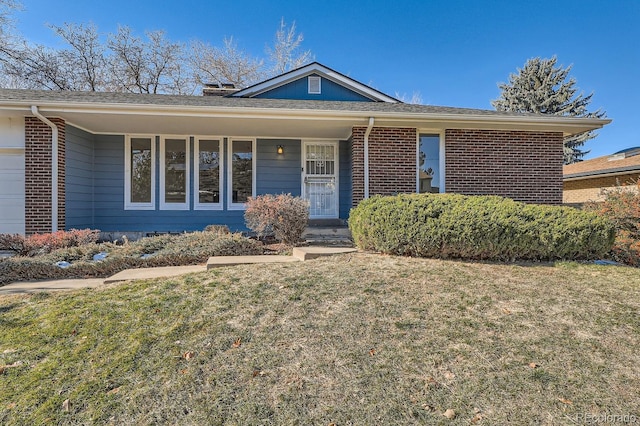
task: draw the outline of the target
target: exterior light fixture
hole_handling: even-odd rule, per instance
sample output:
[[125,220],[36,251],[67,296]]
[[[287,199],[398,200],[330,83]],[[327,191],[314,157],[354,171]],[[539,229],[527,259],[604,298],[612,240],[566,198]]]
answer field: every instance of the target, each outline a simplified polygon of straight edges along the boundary
[[277,153],[278,155],[282,155],[284,153],[284,149],[282,145],[278,145],[277,148]]

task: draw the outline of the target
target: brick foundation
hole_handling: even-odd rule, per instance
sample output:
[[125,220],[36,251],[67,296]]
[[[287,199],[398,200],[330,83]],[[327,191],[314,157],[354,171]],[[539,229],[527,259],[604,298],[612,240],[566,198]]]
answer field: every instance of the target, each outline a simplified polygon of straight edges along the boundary
[[[417,133],[415,128],[397,128],[373,127],[369,137],[369,195],[390,195],[400,193],[416,193],[416,155]],[[364,197],[364,136],[366,132],[366,127],[353,127],[351,141],[352,157],[352,177],[353,193],[352,202],[355,207]]]
[[529,203],[554,204],[562,204],[563,136],[558,132],[534,132],[448,129],[445,135],[445,178],[446,192],[460,193],[471,195],[498,195]]
[[[52,135],[51,128],[36,117],[25,117],[25,231],[27,235],[38,233],[52,232],[51,216],[51,192],[52,186],[51,163],[51,141]],[[58,229],[62,231],[65,227],[65,124],[64,120],[56,118],[49,119],[58,127]]]

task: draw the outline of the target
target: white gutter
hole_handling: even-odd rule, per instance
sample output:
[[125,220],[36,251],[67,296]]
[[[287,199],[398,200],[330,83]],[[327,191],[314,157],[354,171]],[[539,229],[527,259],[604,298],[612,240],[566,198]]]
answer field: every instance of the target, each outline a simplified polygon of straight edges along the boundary
[[369,199],[369,136],[375,121],[373,117],[369,117],[369,123],[364,136],[364,199]]
[[52,150],[51,171],[52,175],[51,182],[52,187],[51,192],[51,208],[52,232],[56,232],[58,229],[58,130],[57,126],[40,113],[37,106],[33,105],[31,107],[31,113],[50,127],[52,131]]
[[[39,108],[45,108],[52,115],[80,113],[85,114],[116,115],[124,114],[179,117],[236,118],[316,120],[320,118],[339,121],[366,120],[374,111],[360,111],[280,108],[248,107],[240,104],[236,106],[196,105],[189,106],[165,104],[161,105],[76,102],[72,100],[39,102]],[[375,111],[375,115],[379,125],[423,127],[436,124],[440,127],[447,126],[463,129],[479,129],[541,131],[561,131],[567,136],[601,128],[610,123],[612,119],[528,115],[520,116],[470,112],[466,113],[456,113],[437,111],[412,112],[400,111]],[[29,100],[0,102],[0,110],[15,110],[30,106],[33,102]]]
[[[232,106],[200,105],[173,105],[169,104],[157,105],[144,104],[84,103],[70,101],[60,102],[50,101],[45,104],[40,103],[40,108],[44,107],[53,114],[64,113],[133,114],[166,116],[220,117],[281,118],[298,118],[307,117],[311,119],[321,118],[343,119],[364,118],[374,111],[356,111],[321,109],[303,109],[247,107],[243,105]],[[377,119],[385,119],[410,122],[415,121],[443,121],[452,122],[497,124],[501,123],[558,125],[579,126],[588,125],[598,127],[611,123],[611,119],[568,117],[548,115],[508,115],[475,113],[425,112],[400,111],[375,111]],[[1,110],[15,110],[32,103],[28,101],[6,101],[5,105],[0,105]]]

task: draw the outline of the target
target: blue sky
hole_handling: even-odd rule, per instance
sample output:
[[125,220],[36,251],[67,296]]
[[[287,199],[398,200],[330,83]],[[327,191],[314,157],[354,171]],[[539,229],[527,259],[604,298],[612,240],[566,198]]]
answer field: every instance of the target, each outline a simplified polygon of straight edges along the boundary
[[529,58],[557,56],[560,64],[573,66],[572,74],[582,92],[594,94],[590,109],[602,108],[614,122],[598,132],[599,136],[585,145],[591,152],[586,158],[608,154],[627,147],[640,146],[637,128],[640,115],[633,105],[640,97],[640,0],[510,0],[443,0],[347,1],[343,0],[307,1],[248,0],[216,1],[111,0],[107,1],[77,0],[58,1],[53,7],[51,0],[22,0],[24,10],[16,14],[18,28],[25,37],[35,42],[52,45],[56,42],[46,24],[81,23],[94,22],[102,32],[113,32],[120,23],[138,31],[165,29],[169,39],[177,41],[203,40],[219,46],[224,37],[233,36],[240,48],[255,56],[264,56],[265,46],[271,41],[282,17],[288,22],[294,21],[305,37],[304,48],[312,51],[317,61],[391,95],[420,93],[425,104],[491,109],[490,101],[500,96],[497,83],[503,81]]

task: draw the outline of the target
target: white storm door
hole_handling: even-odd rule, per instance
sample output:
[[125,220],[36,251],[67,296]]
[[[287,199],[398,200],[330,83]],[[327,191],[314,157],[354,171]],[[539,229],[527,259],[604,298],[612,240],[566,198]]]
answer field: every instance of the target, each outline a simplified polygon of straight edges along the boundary
[[305,141],[303,145],[303,167],[302,176],[303,185],[302,189],[303,197],[309,202],[310,208],[310,218],[314,219],[323,218],[338,218],[338,172],[339,168],[338,159],[338,146],[337,142],[327,141]]

